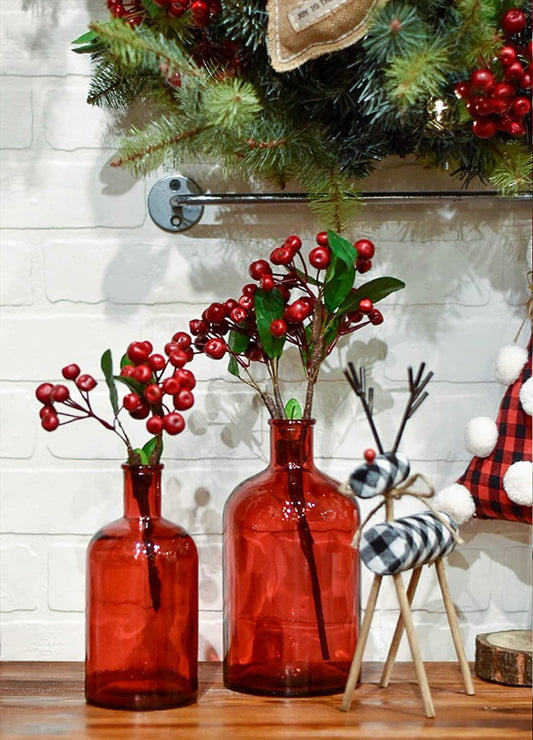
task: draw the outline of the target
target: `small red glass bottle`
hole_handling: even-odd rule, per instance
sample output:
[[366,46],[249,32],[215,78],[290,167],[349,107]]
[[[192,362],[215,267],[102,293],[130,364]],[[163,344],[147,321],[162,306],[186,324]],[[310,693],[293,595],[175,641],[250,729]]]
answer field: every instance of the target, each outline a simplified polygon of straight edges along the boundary
[[198,560],[196,546],[184,529],[161,517],[161,466],[124,466],[124,516],[100,530],[91,540],[87,554],[86,633],[86,667],[85,692],[88,703],[110,708],[139,710],[161,709],[195,702],[197,694],[198,606]]
[[345,686],[357,638],[359,623],[359,554],[351,544],[360,519],[357,505],[338,491],[338,483],[319,471],[314,465],[312,444],[313,420],[271,420],[271,462],[265,470],[243,482],[228,499],[224,514],[224,682],[228,688],[247,693],[284,696],[309,696],[341,692]]

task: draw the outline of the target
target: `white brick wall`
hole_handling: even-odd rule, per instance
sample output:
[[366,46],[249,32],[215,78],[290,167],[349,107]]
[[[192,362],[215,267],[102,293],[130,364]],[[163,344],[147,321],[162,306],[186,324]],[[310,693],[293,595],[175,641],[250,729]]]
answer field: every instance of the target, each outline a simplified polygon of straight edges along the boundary
[[[158,344],[199,314],[208,301],[234,295],[246,279],[246,266],[291,232],[312,239],[315,230],[304,207],[209,208],[198,227],[177,236],[159,230],[146,215],[146,195],[156,176],[143,181],[108,166],[116,139],[110,115],[87,106],[88,59],[71,53],[68,43],[84,30],[89,17],[105,16],[104,1],[32,4],[0,0],[1,107],[0,112],[1,172],[0,325],[1,581],[1,658],[6,659],[78,660],[83,658],[84,551],[92,532],[121,513],[121,448],[90,423],[49,435],[40,429],[33,392],[38,381],[58,379],[60,368],[72,360],[97,373],[100,353],[109,346],[118,354],[133,338],[148,338]],[[321,468],[344,480],[371,441],[365,420],[341,374],[346,361],[364,357],[376,386],[377,423],[385,439],[392,439],[405,399],[405,366],[425,361],[435,373],[428,400],[406,431],[405,448],[415,466],[439,487],[451,482],[463,471],[469,459],[462,446],[462,426],[473,415],[495,416],[503,390],[493,378],[492,363],[499,346],[512,341],[522,318],[526,289],[523,261],[531,223],[528,204],[458,202],[367,207],[352,234],[371,236],[379,246],[375,274],[393,274],[407,281],[408,289],[388,299],[386,322],[338,348],[325,368],[317,395],[317,452]],[[164,514],[186,527],[195,538],[200,552],[201,657],[221,654],[221,516],[224,502],[234,485],[263,466],[269,449],[265,414],[247,389],[226,376],[223,364],[202,360],[196,364],[199,390],[187,433],[167,445],[164,491]],[[530,609],[529,529],[523,524],[475,521],[462,528],[465,544],[448,558],[449,578],[469,659],[473,657],[475,634],[489,630],[528,626]],[[413,608],[426,659],[455,659],[433,570],[424,573]],[[457,188],[445,175],[432,173],[403,161],[393,162],[365,183],[365,188]],[[397,607],[390,584],[385,584],[365,657],[383,660],[396,621]],[[230,189],[210,165],[188,171],[206,190]],[[284,369],[286,380],[297,381],[296,365]],[[367,597],[370,579],[363,571],[363,598]],[[402,501],[398,511],[405,514],[415,506]],[[400,659],[408,658],[408,648],[402,643]]]

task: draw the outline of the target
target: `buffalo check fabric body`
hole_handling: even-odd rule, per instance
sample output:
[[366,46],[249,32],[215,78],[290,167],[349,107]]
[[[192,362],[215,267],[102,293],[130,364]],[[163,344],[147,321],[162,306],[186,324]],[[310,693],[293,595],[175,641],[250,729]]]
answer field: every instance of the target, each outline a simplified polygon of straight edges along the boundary
[[477,517],[485,519],[500,519],[532,523],[532,508],[515,503],[509,499],[503,486],[503,477],[510,465],[519,461],[532,461],[532,437],[531,418],[521,406],[519,395],[523,384],[532,376],[532,353],[530,340],[528,350],[528,359],[518,379],[509,386],[502,400],[496,422],[498,433],[496,447],[488,457],[473,457],[467,469],[457,482],[463,485],[470,491],[475,503]]
[[[456,542],[451,533],[433,512],[428,511],[372,526],[363,532],[360,543],[360,555],[367,568],[379,575],[390,575],[432,562],[448,554],[455,548]],[[457,525],[449,515],[441,513],[442,517],[447,521],[453,530],[457,531]]]
[[410,466],[407,457],[399,453],[395,454],[389,452],[376,456],[371,463],[364,464],[355,469],[349,480],[349,485],[356,496],[364,499],[371,498],[384,493],[403,482],[409,474]]

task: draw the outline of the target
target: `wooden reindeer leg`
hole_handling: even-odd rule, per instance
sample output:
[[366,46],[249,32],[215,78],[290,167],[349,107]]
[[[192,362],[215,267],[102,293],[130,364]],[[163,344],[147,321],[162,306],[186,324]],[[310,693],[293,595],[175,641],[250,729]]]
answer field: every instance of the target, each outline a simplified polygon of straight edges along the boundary
[[346,712],[350,709],[354,692],[359,674],[361,669],[363,653],[367,640],[382,580],[382,576],[375,574],[366,608],[365,615],[358,639],[351,666],[340,709]]
[[[383,668],[380,684],[381,687],[386,688],[389,684],[393,667],[396,657],[401,639],[404,629],[404,622],[402,614],[400,613],[384,667]],[[407,599],[410,606],[413,600],[414,596],[421,575],[422,565],[413,569],[407,591]]]
[[439,583],[456,652],[465,687],[465,691],[467,695],[474,695],[475,692],[469,665],[465,653],[461,637],[456,613],[445,572],[445,568],[443,558],[439,558],[435,563],[436,570]]
[[401,573],[397,573],[392,576],[395,584],[398,600],[403,618],[413,660],[422,696],[426,717],[431,718],[435,716],[435,712],[424,666],[422,660],[410,609],[404,585],[402,580]]

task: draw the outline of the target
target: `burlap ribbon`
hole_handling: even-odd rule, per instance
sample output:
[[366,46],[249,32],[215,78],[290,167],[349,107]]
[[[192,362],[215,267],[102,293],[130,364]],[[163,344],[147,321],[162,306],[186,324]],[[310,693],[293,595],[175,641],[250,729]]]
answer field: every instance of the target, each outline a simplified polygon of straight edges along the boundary
[[267,41],[272,67],[277,71],[283,72],[296,68],[305,62],[316,57],[345,48],[359,40],[366,32],[366,22],[370,11],[386,0],[267,0],[268,24]]

